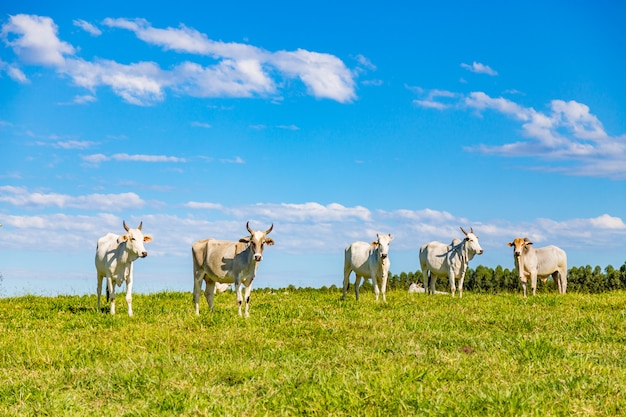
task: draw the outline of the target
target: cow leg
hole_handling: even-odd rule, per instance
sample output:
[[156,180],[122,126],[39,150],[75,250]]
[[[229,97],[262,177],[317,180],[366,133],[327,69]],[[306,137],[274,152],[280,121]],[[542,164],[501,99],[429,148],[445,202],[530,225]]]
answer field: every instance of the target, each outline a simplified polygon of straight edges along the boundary
[[381,285],[382,300],[385,304],[386,302],[386,292],[387,280],[388,276],[387,274],[383,274]]
[[537,280],[537,274],[535,273],[531,273],[531,285],[533,296],[536,296]]
[[375,301],[379,301],[380,287],[379,289],[380,281],[378,275],[374,272],[370,271],[370,274],[374,288],[375,297]]
[[562,294],[564,294],[566,293],[567,283],[567,269],[564,269],[559,272],[559,276],[561,284]]
[[238,310],[238,314],[241,318],[242,316],[242,306],[243,300],[241,284],[239,278],[235,278],[235,289],[237,296]]
[[101,304],[102,283],[104,277],[98,273],[97,276],[97,306],[98,312],[100,312]]
[[245,300],[245,310],[244,315],[247,319],[249,316],[249,310],[250,296],[251,292],[252,278],[249,282],[249,284],[245,286],[245,296],[244,294]]
[[464,281],[464,275],[466,274],[462,273],[460,277],[458,287],[459,294],[459,298],[462,298],[463,287]]
[[425,291],[425,294],[430,294],[430,287],[429,272],[426,268],[426,270],[422,269],[423,283],[423,287]]
[[428,277],[428,285],[426,288],[426,292],[427,290],[428,294],[435,295],[437,277],[430,270]]
[[116,296],[115,291],[115,287],[113,283],[112,277],[107,277],[107,291],[108,297],[110,301],[110,314],[113,315],[115,314],[115,300]]
[[199,315],[199,302],[202,284],[202,277],[196,272],[198,271],[194,271],[194,282],[193,297],[195,312],[196,315]]
[[360,275],[356,274],[356,270],[355,273],[356,277],[355,282],[355,293],[356,299],[358,302],[359,298],[359,290],[361,279],[362,278]]
[[[451,271],[450,270],[448,274],[449,278],[449,282],[451,290],[452,297],[454,298],[456,289],[455,286],[455,276],[453,272]],[[434,294],[434,290],[433,288],[433,292]]]
[[133,316],[132,303],[132,289],[133,283],[132,274],[127,278],[126,287],[126,300],[128,308],[128,316]]
[[350,273],[353,272],[349,269],[344,268],[344,276],[342,294],[342,300],[345,300],[346,296],[346,294],[349,289],[350,282],[349,281]]
[[216,284],[215,281],[208,279],[207,281],[206,279],[205,293],[205,297],[207,301],[209,308],[211,312],[214,312],[214,298],[215,288]]

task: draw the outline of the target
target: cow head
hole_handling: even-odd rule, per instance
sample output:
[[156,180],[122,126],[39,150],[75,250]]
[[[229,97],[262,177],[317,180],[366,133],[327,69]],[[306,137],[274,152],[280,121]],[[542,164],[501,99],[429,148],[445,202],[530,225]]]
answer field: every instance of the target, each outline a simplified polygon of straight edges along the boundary
[[475,235],[471,227],[469,233],[465,231],[462,227],[460,227],[461,231],[465,234],[465,245],[469,254],[471,255],[470,258],[475,254],[483,254],[483,250],[478,241],[479,237]]
[[379,253],[381,258],[384,259],[388,257],[388,253],[390,244],[393,239],[394,239],[390,233],[387,235],[383,235],[377,234],[377,240],[371,243],[377,249]]
[[513,247],[513,250],[514,258],[519,258],[525,250],[527,250],[533,243],[527,238],[516,238],[511,242],[507,243],[508,247]]
[[118,242],[121,240],[126,242],[126,247],[128,251],[138,257],[145,258],[148,254],[144,247],[144,242],[148,242],[152,241],[152,237],[147,235],[143,235],[142,231],[142,223],[141,221],[137,229],[133,229],[128,227],[123,220],[123,226],[127,233],[121,236]]
[[269,246],[274,245],[273,239],[265,237],[273,230],[273,223],[269,229],[264,232],[252,230],[249,225],[248,221],[245,228],[250,232],[250,236],[240,239],[240,242],[249,243],[255,261],[259,262],[263,259],[263,255],[264,245],[266,244]]

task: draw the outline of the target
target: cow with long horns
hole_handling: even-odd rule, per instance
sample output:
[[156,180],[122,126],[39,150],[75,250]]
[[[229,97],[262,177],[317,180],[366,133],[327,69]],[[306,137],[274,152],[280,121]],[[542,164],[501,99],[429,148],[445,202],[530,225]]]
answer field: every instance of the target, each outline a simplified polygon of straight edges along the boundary
[[[246,227],[250,235],[236,241],[218,240],[210,238],[197,241],[192,246],[192,250],[194,281],[194,297],[195,313],[199,316],[199,302],[203,280],[206,284],[204,293],[210,310],[213,311],[213,302],[216,283],[234,284],[237,296],[238,314],[242,317],[242,304],[245,298],[245,318],[249,316],[249,307],[251,286],[256,274],[259,263],[263,258],[263,252],[265,244],[269,246],[274,245],[274,241],[266,236],[273,230],[273,224],[264,232],[251,229],[248,222]],[[242,295],[241,284],[245,286],[245,297]]]
[[474,235],[473,227],[468,234],[462,227],[460,228],[466,237],[458,243],[455,241],[450,245],[435,241],[427,243],[420,248],[419,256],[424,282],[424,287],[427,294],[435,294],[435,286],[437,277],[448,277],[453,298],[455,294],[455,281],[458,277],[458,285],[459,297],[462,297],[463,285],[465,274],[470,260],[477,254],[482,254],[483,250],[478,241],[478,236]]
[[109,233],[98,239],[95,260],[95,264],[97,271],[97,301],[99,311],[103,277],[107,277],[107,301],[110,301],[110,314],[115,314],[115,287],[126,283],[126,298],[129,316],[133,316],[132,303],[133,271],[133,262],[138,258],[145,258],[148,254],[144,247],[144,242],[151,242],[152,238],[142,233],[142,221],[136,229],[129,228],[123,220],[123,226],[127,234],[120,235]]

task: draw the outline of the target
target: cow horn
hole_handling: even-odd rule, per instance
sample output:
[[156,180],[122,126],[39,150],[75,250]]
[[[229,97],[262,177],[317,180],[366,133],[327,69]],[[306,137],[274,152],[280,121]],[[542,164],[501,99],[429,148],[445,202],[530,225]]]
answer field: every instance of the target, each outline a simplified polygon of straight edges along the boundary
[[470,233],[474,234],[472,233],[474,233],[473,228],[472,226],[470,229]]
[[123,226],[126,231],[129,231],[129,229],[125,222],[125,220],[123,220]]
[[141,232],[142,228],[142,221],[140,221],[140,225],[138,226],[138,230],[140,230]]
[[273,229],[273,222],[270,227],[265,233],[266,235],[270,233]]
[[461,227],[460,228],[460,229],[467,237],[468,233]]
[[252,235],[253,233],[252,229],[249,227],[249,220],[246,224],[246,227],[249,233],[250,232]]

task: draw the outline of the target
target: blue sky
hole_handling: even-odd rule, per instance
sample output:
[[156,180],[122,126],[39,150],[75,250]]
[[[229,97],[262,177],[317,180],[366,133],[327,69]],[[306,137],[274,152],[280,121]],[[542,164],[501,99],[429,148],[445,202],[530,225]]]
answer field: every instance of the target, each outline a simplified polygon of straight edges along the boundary
[[418,248],[432,239],[447,242],[462,235],[458,227],[473,227],[485,252],[469,265],[514,268],[508,241],[528,235],[537,246],[555,244],[567,251],[569,266],[621,266],[626,260],[626,31],[622,23],[626,7],[618,2],[545,1],[537,2],[327,2],[129,2],[21,1],[0,5],[0,235],[0,295],[43,294],[87,294],[95,292],[95,241],[107,232],[122,233],[122,219],[152,235],[147,258],[136,261],[134,291],[192,290],[190,243],[205,237],[236,239],[246,235],[245,222],[264,230],[273,222],[275,246],[267,248],[255,287],[341,285],[344,247],[354,240],[373,241],[377,232],[395,236],[390,252],[392,273],[419,270]]

